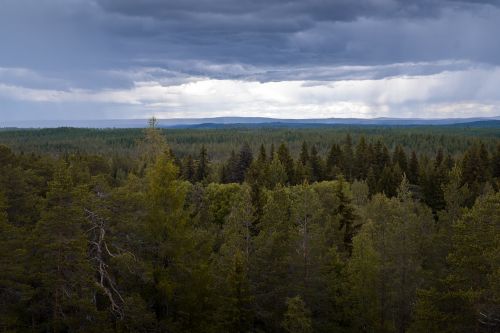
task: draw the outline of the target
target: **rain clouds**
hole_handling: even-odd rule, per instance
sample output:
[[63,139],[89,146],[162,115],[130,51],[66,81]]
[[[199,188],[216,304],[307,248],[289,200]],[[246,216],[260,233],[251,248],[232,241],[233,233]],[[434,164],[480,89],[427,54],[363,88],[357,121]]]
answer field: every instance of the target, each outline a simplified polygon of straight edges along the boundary
[[404,117],[499,116],[500,95],[496,88],[500,82],[500,45],[497,34],[500,29],[500,1],[366,0],[265,0],[142,0],[4,0],[0,12],[0,115],[5,119],[82,119],[147,117],[153,114],[163,117],[201,117],[227,115],[245,115],[283,117],[376,117],[381,116]]

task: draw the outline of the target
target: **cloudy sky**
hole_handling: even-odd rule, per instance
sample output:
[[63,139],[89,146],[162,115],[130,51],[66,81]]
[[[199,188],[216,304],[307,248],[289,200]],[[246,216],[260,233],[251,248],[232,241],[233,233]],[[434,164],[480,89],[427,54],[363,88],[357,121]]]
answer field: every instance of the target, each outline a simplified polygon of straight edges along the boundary
[[0,0],[0,118],[7,121],[24,120],[146,118],[153,115],[162,118],[231,116],[264,116],[286,118],[361,117],[418,117],[422,118],[500,116],[500,1],[460,0]]

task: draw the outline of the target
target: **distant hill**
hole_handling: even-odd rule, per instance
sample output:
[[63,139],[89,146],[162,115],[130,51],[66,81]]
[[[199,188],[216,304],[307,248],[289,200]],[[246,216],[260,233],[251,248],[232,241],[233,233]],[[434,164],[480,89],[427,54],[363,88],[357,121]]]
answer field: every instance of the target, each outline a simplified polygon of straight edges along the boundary
[[[488,118],[483,117],[469,118],[454,118],[432,119],[410,118],[374,118],[370,119],[356,118],[292,119],[285,119],[258,117],[225,117],[203,118],[187,118],[159,119],[159,126],[167,128],[218,128],[230,126],[241,127],[309,127],[337,125],[374,125],[397,126],[422,125],[464,125],[478,127],[495,127],[500,126],[500,116]],[[12,127],[23,128],[43,128],[66,127],[95,128],[141,128],[147,126],[147,119],[109,119],[107,120],[56,120],[52,121],[48,120],[28,121],[0,121],[0,128]]]

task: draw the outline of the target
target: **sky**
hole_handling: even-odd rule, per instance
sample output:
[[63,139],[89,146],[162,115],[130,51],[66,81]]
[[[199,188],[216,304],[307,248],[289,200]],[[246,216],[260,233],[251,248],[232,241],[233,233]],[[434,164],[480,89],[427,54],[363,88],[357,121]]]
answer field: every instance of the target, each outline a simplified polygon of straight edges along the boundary
[[363,118],[387,117],[410,118],[487,117],[500,115],[500,0],[176,0],[0,0],[0,119],[7,121],[29,120],[140,119],[155,116],[159,118],[188,118],[230,116],[254,116],[284,118]]

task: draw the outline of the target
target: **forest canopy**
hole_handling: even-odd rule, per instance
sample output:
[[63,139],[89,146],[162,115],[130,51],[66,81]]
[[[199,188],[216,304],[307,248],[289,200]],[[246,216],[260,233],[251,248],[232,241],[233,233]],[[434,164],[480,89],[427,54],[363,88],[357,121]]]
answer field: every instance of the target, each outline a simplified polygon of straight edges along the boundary
[[110,130],[76,129],[0,130],[0,332],[446,332],[500,332],[500,135],[495,128],[468,128],[455,126],[290,128],[158,129],[153,121],[147,129]]

